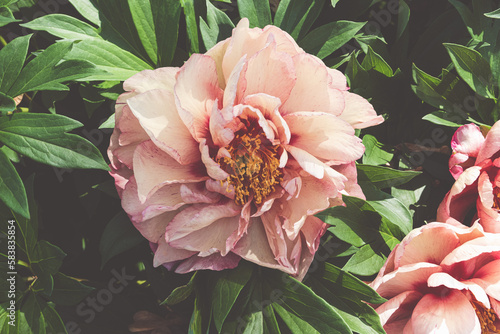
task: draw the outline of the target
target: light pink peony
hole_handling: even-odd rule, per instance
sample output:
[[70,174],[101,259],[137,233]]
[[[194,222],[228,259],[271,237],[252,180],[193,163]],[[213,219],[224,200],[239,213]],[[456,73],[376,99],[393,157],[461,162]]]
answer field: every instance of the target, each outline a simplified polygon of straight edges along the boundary
[[136,227],[153,244],[155,266],[163,265],[180,273],[201,269],[221,270],[235,267],[242,258],[260,265],[281,270],[302,279],[308,269],[326,226],[315,214],[333,205],[342,204],[341,194],[364,197],[357,183],[355,161],[363,155],[364,147],[354,130],[378,124],[383,121],[364,98],[347,91],[346,80],[341,72],[326,67],[320,59],[304,52],[287,33],[274,26],[250,29],[248,19],[242,19],[230,38],[219,43],[205,54],[195,54],[180,68],[163,68],[143,71],[124,82],[125,93],[118,99],[116,107],[116,125],[109,149],[112,171],[123,207]]
[[[485,139],[479,128],[473,124],[465,125],[459,128],[453,137],[452,146],[454,153],[450,159],[450,170],[456,178],[455,183],[438,208],[437,220],[461,226],[468,216],[473,220],[480,217],[480,222],[486,232],[500,233],[500,122],[498,122],[490,129]],[[478,210],[476,216],[474,210]]]
[[477,222],[469,228],[440,223],[431,223],[409,233],[398,246],[394,248],[385,264],[374,281],[370,285],[383,297],[389,300],[376,308],[387,334],[415,334],[442,333],[467,334],[500,333],[500,234],[487,234]]

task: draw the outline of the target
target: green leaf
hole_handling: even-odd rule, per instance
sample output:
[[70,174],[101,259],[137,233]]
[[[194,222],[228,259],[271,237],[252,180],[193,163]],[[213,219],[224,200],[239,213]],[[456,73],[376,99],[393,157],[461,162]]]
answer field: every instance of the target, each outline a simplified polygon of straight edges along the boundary
[[9,8],[5,7],[0,7],[0,27],[2,27],[11,23],[15,22],[19,22],[22,20],[17,19],[14,17],[12,12]]
[[129,52],[124,50],[112,43],[102,40],[94,39],[92,40],[85,40],[75,44],[70,52],[66,55],[64,59],[85,60],[95,65],[99,70],[108,72],[106,73],[96,73],[85,78],[86,81],[91,81],[112,80],[123,81],[129,78],[133,75],[145,69],[153,69],[150,65]]
[[190,44],[190,48],[189,49],[190,53],[200,53],[199,46],[199,42],[198,27],[196,17],[195,5],[194,0],[180,0],[185,17],[187,29],[187,33]]
[[476,51],[461,45],[449,43],[442,44],[445,46],[459,75],[475,92],[484,97],[489,98],[494,98],[492,83],[492,74],[488,62],[482,57],[480,53]]
[[14,83],[7,93],[11,96],[16,96],[25,92],[39,90],[69,90],[62,82],[83,78],[95,73],[95,67],[87,61],[78,60],[66,61],[59,63],[64,56],[72,47],[72,41],[61,41],[50,46],[24,67]]
[[74,305],[78,303],[90,293],[94,288],[83,284],[78,281],[63,274],[59,272],[54,275],[54,288],[49,299],[58,305]]
[[500,19],[500,8],[497,9],[491,12],[483,14],[487,17],[495,19]]
[[11,97],[4,94],[5,93],[0,92],[0,115],[2,114],[6,114],[15,110],[16,109],[16,105],[15,101]]
[[7,93],[19,75],[21,71],[26,58],[29,45],[29,41],[32,35],[21,36],[13,40],[0,50],[0,92]]
[[220,276],[216,282],[212,295],[212,306],[215,326],[219,332],[221,332],[222,326],[226,318],[243,288],[247,283],[250,278],[252,271],[252,266],[248,263],[242,261],[236,269],[222,271]]
[[264,290],[264,295],[271,296],[271,291],[276,291],[271,298],[273,308],[292,333],[332,333],[347,334],[352,332],[337,312],[323,299],[317,295],[307,286],[283,273],[276,272],[265,276],[268,288]]
[[405,0],[399,0],[398,19],[397,28],[396,39],[400,39],[407,27],[410,19],[410,9],[408,5]]
[[272,24],[271,12],[269,2],[268,0],[237,0],[238,10],[241,18],[248,18],[251,27],[258,27],[262,28],[266,26]]
[[53,275],[58,272],[61,265],[66,254],[58,247],[44,240],[42,240],[37,242],[30,261],[30,265],[34,272],[38,277],[33,287],[34,291],[42,291],[46,296],[50,296],[52,294],[54,285]]
[[200,30],[201,34],[205,47],[207,50],[213,47],[216,43],[225,39],[226,38],[231,36],[234,25],[230,19],[225,13],[214,6],[211,2],[207,0],[206,4],[207,6],[207,23],[200,17]]
[[315,29],[308,33],[303,39],[299,40],[298,44],[307,52],[315,55],[322,59],[328,56],[340,48],[355,36],[358,31],[367,23],[365,22],[338,21],[336,22],[331,22]]
[[93,2],[90,0],[68,0],[82,16],[97,26],[101,26],[101,22],[99,18],[99,13]]
[[394,76],[393,70],[391,68],[387,63],[380,55],[373,51],[373,49],[368,45],[368,52],[360,65],[367,71],[373,70],[383,74],[387,77],[391,77]]
[[334,8],[335,8],[339,1],[340,0],[331,0],[331,3]]
[[185,300],[192,294],[196,280],[197,272],[195,272],[191,277],[189,281],[186,285],[180,286],[174,289],[170,294],[164,301],[159,304],[162,305],[166,304],[170,306],[177,304]]
[[113,129],[115,126],[115,114],[111,114],[108,119],[102,123],[99,127],[99,129]]
[[314,0],[310,1],[294,0],[281,0],[277,9],[274,19],[274,25],[275,25],[286,31],[296,40],[304,36],[309,30],[321,12],[324,5],[325,0]]
[[386,257],[380,254],[380,252],[374,244],[366,244],[360,248],[360,250],[353,255],[344,266],[343,269],[357,275],[366,276],[370,276],[378,273],[380,269],[384,264],[386,260]]
[[451,116],[447,113],[443,111],[435,111],[424,116],[422,119],[430,122],[435,124],[450,127],[454,127],[458,128],[466,123],[465,120],[458,119],[452,115]]
[[158,58],[156,63],[158,67],[171,65],[177,45],[179,25],[181,10],[181,6],[179,0],[151,0],[151,8],[153,13],[153,17],[156,36],[156,40],[158,52]]
[[113,257],[136,246],[145,240],[133,225],[124,211],[120,211],[106,226],[102,235],[99,248],[102,257],[101,268]]
[[476,40],[482,40],[482,34],[484,33],[481,29],[480,23],[478,17],[474,15],[464,3],[458,0],[448,0],[455,8],[459,13],[461,17],[464,22],[467,29],[472,38]]
[[379,166],[361,165],[357,165],[358,173],[358,180],[361,182],[370,182],[376,187],[380,189],[388,188],[397,186],[405,183],[409,181],[422,173],[415,171],[408,171],[396,170],[391,168]]
[[93,168],[107,170],[109,169],[98,149],[91,143],[87,140],[77,135],[64,133],[82,125],[80,123],[62,115],[44,114],[30,114],[22,113],[7,117],[0,118],[0,141],[13,150],[27,156],[33,160],[57,167],[64,168]]
[[94,27],[73,17],[62,14],[49,14],[51,15],[46,15],[24,24],[20,25],[33,30],[38,30],[45,31],[57,37],[72,40],[79,40],[93,38],[101,38]]
[[389,149],[385,148],[383,144],[378,141],[374,136],[368,134],[363,136],[363,144],[366,148],[362,159],[363,164],[372,165],[384,165],[390,162],[394,156],[393,149]]
[[140,0],[128,0],[128,3],[135,27],[138,33],[138,35],[146,52],[151,60],[156,63],[158,58],[157,54],[158,50],[156,42],[157,41],[154,24],[152,8],[151,7],[150,1]]
[[34,293],[29,293],[27,299],[21,307],[21,311],[23,315],[20,320],[19,328],[24,328],[21,334],[40,334],[67,333],[64,325],[58,313],[54,309],[53,307],[48,304]]
[[2,171],[0,177],[0,198],[9,208],[27,218],[30,217],[29,213],[27,195],[22,181],[16,170],[10,161],[4,153],[0,150],[0,170]]

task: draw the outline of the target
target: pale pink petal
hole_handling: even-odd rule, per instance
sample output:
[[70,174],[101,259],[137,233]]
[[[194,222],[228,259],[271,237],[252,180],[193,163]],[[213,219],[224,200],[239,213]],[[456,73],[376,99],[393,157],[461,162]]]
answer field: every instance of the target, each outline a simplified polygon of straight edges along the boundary
[[207,189],[208,190],[212,192],[218,193],[225,196],[226,197],[231,199],[234,200],[235,196],[234,187],[226,181],[223,182],[210,179],[208,179],[205,184]]
[[[214,144],[219,147],[224,147],[228,145],[234,138],[234,133],[235,129],[234,126],[231,126],[231,123],[235,123],[236,119],[234,119],[232,112],[232,108],[224,108],[221,110],[218,108],[217,103],[214,103],[209,123],[209,127],[212,140]],[[205,139],[201,141],[202,143]]]
[[178,72],[177,79],[174,90],[176,105],[180,116],[194,138],[198,141],[208,137],[209,117],[214,101],[222,101],[223,92],[219,87],[215,61],[209,56],[205,55],[193,54]]
[[180,185],[180,194],[182,199],[185,203],[189,203],[193,204],[198,203],[214,203],[218,202],[221,197],[220,194],[209,191],[205,186],[206,185],[202,182],[198,183],[189,183]]
[[392,334],[388,330],[389,324],[402,321],[404,322],[398,327],[401,331],[395,331],[395,327],[390,331],[395,334],[400,334],[402,333],[402,329],[411,316],[414,307],[423,295],[417,291],[405,291],[390,299],[375,309],[375,310],[380,316],[381,323],[388,334]]
[[449,161],[449,166],[450,172],[455,179],[455,181],[459,177],[461,173],[463,173],[464,168],[461,164],[469,160],[469,156],[465,154],[459,153],[453,153],[450,158]]
[[357,182],[357,171],[356,164],[354,161],[350,163],[334,166],[330,166],[334,169],[339,173],[345,176],[348,180],[344,182],[345,189],[344,187],[344,192],[349,196],[357,197],[365,200],[365,196],[361,188]]
[[492,261],[483,266],[474,274],[474,278],[470,280],[480,285],[485,291],[488,295],[497,300],[500,301],[500,259]]
[[500,144],[500,122],[496,122],[489,131],[486,137],[485,141],[478,154],[476,161],[476,165],[478,165],[485,160],[492,157],[499,152]]
[[138,94],[146,92],[150,90],[159,89],[166,90],[172,93],[174,87],[176,75],[179,69],[180,68],[174,67],[165,67],[161,68],[158,68],[154,70],[144,70],[136,74],[125,81],[123,85],[125,91],[133,91]]
[[212,179],[217,180],[224,180],[228,178],[229,174],[222,170],[219,164],[212,159],[209,153],[209,148],[206,144],[206,139],[202,139],[199,145],[201,153],[202,161],[207,171],[207,173]]
[[[182,238],[195,231],[197,231],[223,218],[237,216],[240,212],[234,202],[226,200],[215,204],[193,204],[182,211],[170,222],[166,228],[166,239],[169,243]],[[215,236],[208,234],[206,238],[214,238]]]
[[477,205],[478,217],[480,220],[480,222],[486,232],[495,233],[500,233],[500,214],[499,210],[494,207],[496,199],[495,200],[494,189],[495,185],[490,181],[490,175],[486,172],[482,172],[479,178],[478,183],[478,189],[479,197],[477,201]]
[[153,217],[147,220],[141,221],[136,221],[132,220],[134,225],[143,236],[151,242],[157,243],[160,238],[165,238],[165,229],[168,224],[182,209],[181,207],[179,210],[173,211],[167,211],[163,213]]
[[319,179],[323,178],[325,174],[325,168],[329,168],[322,162],[316,158],[306,151],[290,145],[286,145],[285,148],[293,157],[304,171]]
[[232,253],[229,253],[225,256],[223,256],[219,253],[215,253],[211,255],[206,257],[194,256],[180,263],[178,267],[175,270],[176,273],[182,274],[198,270],[213,270],[218,271],[228,269],[232,269],[236,267],[241,259],[240,257]]
[[378,116],[372,106],[367,100],[360,96],[356,94],[348,92],[343,92],[345,100],[345,107],[342,113],[339,117],[350,124],[356,129],[362,129],[368,127],[377,125],[383,122],[384,120],[382,116]]
[[197,253],[195,252],[189,251],[181,249],[177,249],[172,247],[167,244],[163,237],[158,240],[158,247],[155,252],[153,262],[154,267],[158,267],[160,265],[171,262],[182,260],[188,258]]
[[152,141],[146,141],[138,146],[134,154],[133,160],[135,176],[138,188],[139,200],[144,201],[151,191],[155,190],[166,184],[177,183],[186,183],[203,181],[209,178],[203,174],[203,168],[198,164],[182,165],[166,153],[154,145]]
[[415,334],[427,334],[431,333],[438,334],[481,334],[481,327],[473,307],[465,295],[457,290],[450,290],[449,293],[439,296],[432,294],[425,295],[416,305],[412,315],[412,329]]
[[329,113],[333,115],[340,115],[344,109],[345,105],[344,96],[340,90],[333,88],[329,85],[332,79],[328,70],[324,63],[318,58],[309,54],[303,53],[293,57],[297,80],[291,92],[289,97],[280,109],[283,115],[291,113],[304,111]]
[[240,101],[236,99],[238,94],[238,90],[245,89],[245,87],[240,87],[242,86],[238,84],[241,82],[240,79],[242,73],[247,59],[246,55],[243,55],[242,57],[235,66],[227,80],[227,83],[224,91],[223,102],[223,108],[231,107],[234,105],[239,103]]
[[114,178],[116,188],[119,196],[122,197],[122,193],[130,179],[133,175],[133,172],[125,166],[123,164],[123,166],[117,169],[113,168],[113,166],[109,166],[111,167],[110,175]]
[[232,38],[228,38],[218,43],[205,53],[215,60],[216,65],[216,69],[218,77],[218,84],[221,89],[225,89],[226,83],[223,72],[222,67],[223,59],[231,39]]
[[348,90],[346,77],[345,76],[342,72],[336,69],[329,68],[327,67],[328,72],[331,79],[330,80],[330,86],[333,88],[338,89],[342,91],[344,91]]
[[124,105],[121,113],[120,117],[116,119],[115,128],[116,129],[120,130],[119,145],[123,146],[142,142],[149,139],[147,134],[140,124],[136,117],[133,114],[128,105]]
[[458,128],[454,134],[451,141],[451,147],[455,153],[456,152],[472,157],[477,157],[480,149],[484,143],[485,139],[480,130],[478,126],[474,124],[467,124]]
[[486,293],[483,288],[473,282],[469,282],[467,281],[461,282],[456,279],[447,273],[438,273],[432,274],[429,278],[427,283],[429,287],[440,287],[444,286],[450,289],[461,290],[467,290],[471,292],[476,300],[482,303],[488,308],[490,307],[489,299]]
[[292,135],[290,145],[297,147],[306,151],[318,158],[326,160],[333,164],[340,164],[349,163],[358,159],[362,156],[365,149],[360,138],[356,137],[354,133],[354,129],[346,122],[330,114],[319,112],[296,112],[296,113],[285,115],[284,118],[290,129]]
[[296,80],[295,71],[291,57],[287,54],[276,51],[276,43],[273,42],[260,51],[249,59],[244,68],[240,79],[239,84],[242,89],[238,91],[238,95],[237,100],[241,100],[246,96],[258,93],[264,93],[279,98],[282,103],[288,99]]
[[193,138],[179,116],[175,104],[175,100],[172,93],[164,90],[151,90],[131,98],[127,102],[131,110],[142,126],[156,145],[169,154],[181,164],[189,164],[200,160],[200,154],[198,144]]
[[297,242],[301,241],[301,246],[302,252],[300,256],[298,268],[297,273],[295,278],[301,282],[307,274],[312,262],[314,259],[315,254],[319,247],[320,239],[327,229],[328,225],[326,224],[318,218],[313,216],[306,217],[307,218],[303,228],[302,227],[300,238],[297,238]]

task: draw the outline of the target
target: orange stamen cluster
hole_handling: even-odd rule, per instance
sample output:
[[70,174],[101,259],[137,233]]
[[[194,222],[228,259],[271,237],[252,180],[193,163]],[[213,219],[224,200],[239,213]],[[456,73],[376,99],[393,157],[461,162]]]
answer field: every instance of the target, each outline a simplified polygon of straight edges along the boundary
[[265,198],[275,190],[275,186],[281,182],[283,174],[279,168],[279,159],[277,158],[279,145],[272,145],[266,137],[256,120],[249,119],[242,120],[244,128],[236,132],[234,138],[226,148],[231,157],[223,157],[216,159],[222,169],[226,171],[230,176],[225,180],[234,187],[235,195],[235,203],[242,205],[248,201],[251,196],[256,204],[260,204]]
[[474,299],[471,302],[471,303],[475,311],[480,323],[481,327],[481,333],[486,334],[499,333],[500,329],[496,329],[495,323],[498,319],[497,314],[491,309],[487,308],[480,302]]
[[499,187],[495,187],[493,190],[493,196],[494,194],[493,203],[493,208],[497,210],[500,210],[500,189]]

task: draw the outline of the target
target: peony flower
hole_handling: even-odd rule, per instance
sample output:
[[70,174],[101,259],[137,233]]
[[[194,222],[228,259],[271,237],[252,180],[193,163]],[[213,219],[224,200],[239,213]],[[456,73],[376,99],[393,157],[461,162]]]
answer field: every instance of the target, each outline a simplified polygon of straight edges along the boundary
[[116,105],[116,123],[109,150],[112,172],[124,209],[138,230],[151,242],[155,266],[162,265],[179,273],[202,269],[219,270],[236,267],[241,257],[262,266],[279,269],[300,278],[304,277],[327,226],[313,214],[342,203],[341,194],[364,197],[357,183],[355,161],[363,155],[364,147],[354,130],[381,123],[383,119],[365,99],[348,91],[344,75],[339,71],[327,68],[321,60],[304,52],[287,33],[274,26],[250,29],[248,19],[242,19],[229,38],[217,44],[205,54],[195,54],[180,68],[163,68],[139,72],[124,83],[125,93],[120,96]]
[[478,223],[469,228],[440,223],[431,223],[409,233],[393,250],[376,278],[370,285],[383,297],[389,300],[376,308],[387,334],[411,334],[445,333],[463,334],[500,333],[500,234],[485,233]]
[[475,218],[480,218],[480,222],[483,226],[486,232],[500,232],[500,122],[498,122],[490,129],[485,139],[477,125],[470,124],[460,127],[453,136],[452,147],[455,152],[450,159],[450,170],[457,180],[438,208],[437,220],[457,225],[461,225],[467,217],[474,216],[474,209],[478,210]]

